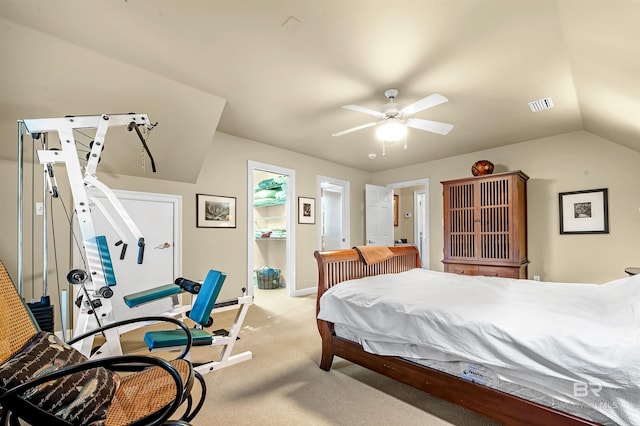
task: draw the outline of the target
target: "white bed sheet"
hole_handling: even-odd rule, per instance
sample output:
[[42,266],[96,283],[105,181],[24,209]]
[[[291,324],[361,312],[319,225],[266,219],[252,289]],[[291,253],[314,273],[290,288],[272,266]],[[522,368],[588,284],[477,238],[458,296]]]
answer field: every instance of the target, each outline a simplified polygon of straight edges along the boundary
[[471,277],[420,269],[415,269],[401,273],[383,275],[345,282],[328,290],[321,298],[318,318],[358,329],[360,342],[367,351],[380,354],[435,361],[476,363],[494,370],[503,381],[519,383],[571,406],[592,408],[616,424],[640,425],[640,276],[631,277],[600,285],[540,282],[499,278]]

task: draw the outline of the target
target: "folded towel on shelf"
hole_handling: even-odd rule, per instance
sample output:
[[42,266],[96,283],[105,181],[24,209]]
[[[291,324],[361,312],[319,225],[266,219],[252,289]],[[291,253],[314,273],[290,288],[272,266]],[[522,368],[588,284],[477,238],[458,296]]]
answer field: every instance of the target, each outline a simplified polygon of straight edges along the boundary
[[278,176],[274,178],[270,178],[260,181],[257,185],[256,189],[268,189],[280,186],[286,183],[286,176]]
[[273,189],[264,189],[254,193],[254,199],[275,199],[276,194],[280,191]]
[[275,228],[271,229],[271,238],[277,238],[282,239],[286,238],[286,229],[280,228]]

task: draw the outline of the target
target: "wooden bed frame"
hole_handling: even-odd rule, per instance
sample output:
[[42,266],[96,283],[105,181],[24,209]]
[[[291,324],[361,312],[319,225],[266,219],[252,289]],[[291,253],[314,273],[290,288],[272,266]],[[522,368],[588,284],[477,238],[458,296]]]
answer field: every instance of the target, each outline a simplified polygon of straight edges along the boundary
[[[364,351],[359,344],[336,336],[332,324],[318,319],[317,324],[322,340],[322,351],[320,367],[329,372],[335,355],[426,392],[434,396],[479,413],[507,425],[538,425],[542,426],[591,425],[599,424],[497,390],[396,357],[376,355]],[[394,255],[389,259],[373,265],[365,265],[355,249],[321,252],[316,251],[314,255],[318,264],[319,276],[316,310],[318,314],[320,298],[326,290],[343,281],[381,274],[402,272],[420,266],[419,253],[414,246],[389,247]]]

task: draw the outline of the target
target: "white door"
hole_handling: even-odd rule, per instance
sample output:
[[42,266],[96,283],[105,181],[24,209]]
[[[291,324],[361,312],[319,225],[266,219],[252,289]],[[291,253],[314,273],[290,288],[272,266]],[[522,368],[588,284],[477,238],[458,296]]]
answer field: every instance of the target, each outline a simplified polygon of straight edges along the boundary
[[[181,197],[125,191],[113,191],[145,239],[145,248],[142,263],[138,264],[138,248],[133,236],[122,223],[118,223],[119,216],[111,206],[104,195],[97,193],[95,196],[125,235],[129,243],[124,258],[120,259],[123,245],[114,245],[122,239],[99,208],[92,207],[92,214],[96,235],[105,235],[107,241],[116,279],[116,285],[112,287],[114,294],[111,299],[114,321],[164,313],[172,308],[172,298],[165,298],[130,309],[123,301],[123,296],[174,282],[181,272],[180,259]],[[205,277],[186,277],[195,280]]]
[[394,242],[393,207],[393,188],[372,185],[366,184],[366,245],[383,245],[392,246]]
[[349,230],[349,182],[342,180],[321,176],[318,176],[319,198],[320,202],[319,225],[318,229],[319,233],[319,250],[334,250],[350,248]]

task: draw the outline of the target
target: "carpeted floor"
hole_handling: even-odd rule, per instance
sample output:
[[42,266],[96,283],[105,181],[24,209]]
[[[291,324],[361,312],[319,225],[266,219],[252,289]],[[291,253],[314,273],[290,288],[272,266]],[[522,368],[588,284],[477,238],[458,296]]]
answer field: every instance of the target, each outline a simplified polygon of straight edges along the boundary
[[[192,423],[196,426],[225,425],[496,425],[492,421],[336,357],[330,372],[319,369],[320,341],[315,320],[315,295],[293,298],[286,297],[286,289],[256,290],[255,303],[250,308],[234,352],[253,351],[253,359],[239,364],[206,374],[207,394],[204,408]],[[210,330],[222,328],[228,329],[235,317],[235,310],[214,315],[214,323]],[[210,348],[194,348],[192,354],[193,362],[217,359],[218,353],[212,353]]]

